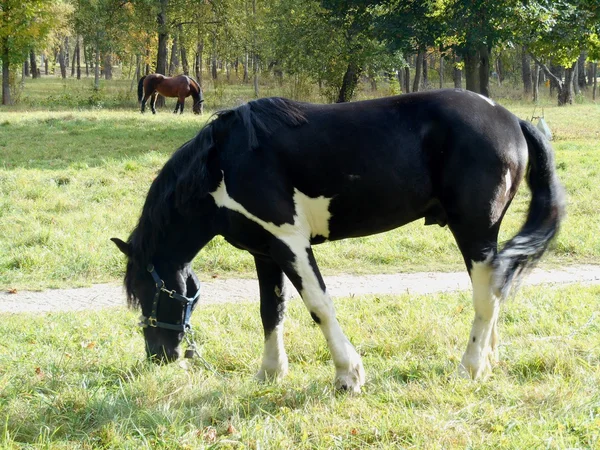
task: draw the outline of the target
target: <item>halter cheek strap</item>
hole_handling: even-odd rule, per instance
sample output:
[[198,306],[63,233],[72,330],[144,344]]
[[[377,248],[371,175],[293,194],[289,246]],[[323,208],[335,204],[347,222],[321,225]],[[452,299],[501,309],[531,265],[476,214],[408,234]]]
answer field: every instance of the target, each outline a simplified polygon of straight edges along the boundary
[[[151,309],[151,315],[148,317],[143,317],[139,325],[144,327],[162,328],[186,333],[185,332],[191,329],[190,321],[193,307],[198,301],[200,294],[199,288],[194,297],[187,297],[180,294],[173,290],[169,290],[165,288],[165,284],[156,271],[153,265],[151,264],[147,266],[147,270],[151,275],[155,283],[156,289]],[[184,314],[183,321],[173,324],[157,321],[157,309],[161,293],[166,293],[171,298],[184,304]]]

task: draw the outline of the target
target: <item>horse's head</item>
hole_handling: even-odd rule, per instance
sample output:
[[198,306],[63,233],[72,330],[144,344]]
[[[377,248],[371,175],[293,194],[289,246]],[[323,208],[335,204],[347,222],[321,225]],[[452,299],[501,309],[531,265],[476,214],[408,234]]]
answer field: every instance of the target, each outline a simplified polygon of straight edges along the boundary
[[129,306],[140,307],[142,314],[140,325],[143,329],[147,356],[155,362],[164,363],[173,361],[179,358],[181,351],[180,346],[185,334],[190,328],[189,320],[198,300],[200,284],[198,279],[192,270],[190,264],[175,264],[164,261],[140,262],[133,257],[131,244],[116,238],[111,239],[128,258],[125,279],[125,284]]
[[203,104],[204,100],[203,99],[199,99],[199,100],[194,99],[194,103],[192,109],[194,114],[202,114],[203,112]]

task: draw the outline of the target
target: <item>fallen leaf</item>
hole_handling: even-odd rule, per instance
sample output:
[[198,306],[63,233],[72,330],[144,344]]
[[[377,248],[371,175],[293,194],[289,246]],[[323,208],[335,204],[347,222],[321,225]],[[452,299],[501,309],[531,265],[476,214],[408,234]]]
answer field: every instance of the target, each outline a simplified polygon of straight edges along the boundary
[[236,433],[237,431],[234,426],[230,423],[229,424],[227,429],[227,433],[231,435],[232,434]]
[[8,290],[8,293],[11,294],[17,294],[17,292],[18,292],[16,288],[12,288]]
[[359,432],[356,428],[352,428],[351,433],[351,435],[355,436],[359,434]]
[[35,373],[41,378],[43,378],[45,375],[43,371],[40,367],[36,367],[35,369]]
[[93,341],[91,341],[87,343],[83,342],[81,344],[82,348],[93,349],[96,345],[97,344]]
[[219,275],[217,274],[213,274],[210,276],[214,279],[219,277]]

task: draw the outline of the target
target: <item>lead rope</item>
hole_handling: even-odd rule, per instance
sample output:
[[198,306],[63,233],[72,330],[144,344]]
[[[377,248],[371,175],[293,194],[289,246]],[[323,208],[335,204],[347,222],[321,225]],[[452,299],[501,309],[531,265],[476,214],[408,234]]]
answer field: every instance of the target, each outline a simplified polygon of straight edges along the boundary
[[187,333],[183,334],[187,345],[187,348],[183,356],[188,359],[192,359],[196,358],[201,362],[205,369],[211,372],[216,375],[219,375],[215,368],[203,357],[197,348],[194,337],[195,332],[194,332],[193,328],[190,328]]

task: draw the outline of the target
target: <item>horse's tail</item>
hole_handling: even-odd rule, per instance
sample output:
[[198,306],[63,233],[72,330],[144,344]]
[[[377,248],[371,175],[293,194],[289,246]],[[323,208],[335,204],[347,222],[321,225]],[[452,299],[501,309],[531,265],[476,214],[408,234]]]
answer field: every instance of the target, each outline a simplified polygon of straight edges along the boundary
[[142,76],[138,83],[138,102],[141,102],[143,98],[144,90],[144,81],[146,77],[147,76]]
[[507,296],[513,283],[518,284],[521,278],[543,255],[552,239],[557,233],[565,214],[565,198],[563,189],[555,173],[553,151],[549,143],[541,133],[529,122],[521,120],[520,126],[527,143],[529,158],[529,165],[527,175],[527,180],[531,193],[531,200],[526,221],[519,233],[507,243],[494,259],[494,283],[496,291],[503,299]]

